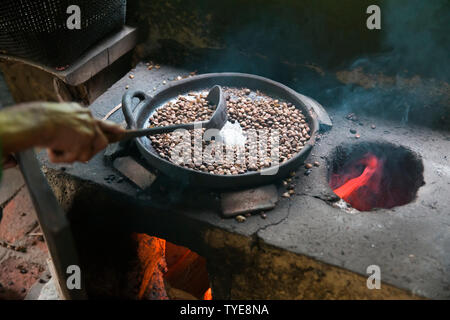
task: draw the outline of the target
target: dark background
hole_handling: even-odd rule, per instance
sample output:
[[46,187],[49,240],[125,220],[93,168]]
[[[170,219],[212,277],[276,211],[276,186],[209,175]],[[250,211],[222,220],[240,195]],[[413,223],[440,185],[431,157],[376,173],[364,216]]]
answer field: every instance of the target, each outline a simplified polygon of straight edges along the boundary
[[[135,60],[148,59],[202,72],[236,71],[256,74],[272,78],[316,99],[327,107],[397,119],[405,123],[410,121],[442,128],[450,128],[449,54],[450,50],[450,0],[425,0],[296,0],[215,1],[197,0],[127,0],[127,23],[139,27],[140,41],[135,53]],[[381,30],[368,30],[366,26],[366,8],[373,3],[381,7]]]

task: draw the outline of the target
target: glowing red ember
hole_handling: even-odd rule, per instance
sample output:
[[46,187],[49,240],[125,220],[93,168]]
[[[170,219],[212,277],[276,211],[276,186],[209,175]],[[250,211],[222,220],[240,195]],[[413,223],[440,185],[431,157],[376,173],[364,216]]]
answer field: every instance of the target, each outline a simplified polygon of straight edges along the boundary
[[383,172],[383,161],[371,153],[367,153],[362,158],[347,166],[343,172],[333,174],[330,181],[330,185],[336,194],[357,209],[363,211],[367,211],[378,205],[377,204],[380,192],[382,192],[381,187],[381,183]]

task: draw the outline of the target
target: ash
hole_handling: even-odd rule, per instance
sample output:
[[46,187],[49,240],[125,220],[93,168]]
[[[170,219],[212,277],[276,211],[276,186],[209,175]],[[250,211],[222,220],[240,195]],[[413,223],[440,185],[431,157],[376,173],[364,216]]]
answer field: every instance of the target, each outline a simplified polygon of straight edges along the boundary
[[242,128],[238,122],[236,121],[233,123],[227,121],[225,125],[222,128],[219,133],[221,140],[225,145],[227,145],[234,146],[232,145],[244,146],[246,141],[246,137],[244,136]]

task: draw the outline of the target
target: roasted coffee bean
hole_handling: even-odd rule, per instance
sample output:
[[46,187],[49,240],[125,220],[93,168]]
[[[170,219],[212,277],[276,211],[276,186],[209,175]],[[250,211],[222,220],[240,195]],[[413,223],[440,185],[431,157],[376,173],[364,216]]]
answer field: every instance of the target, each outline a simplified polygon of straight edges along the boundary
[[[302,150],[305,144],[310,138],[310,129],[303,112],[290,103],[271,98],[257,90],[253,92],[249,89],[229,88],[223,87],[227,102],[228,120],[232,123],[238,122],[243,129],[244,134],[247,138],[247,142],[244,148],[232,147],[233,157],[230,164],[215,162],[214,157],[215,152],[226,154],[226,147],[216,142],[212,147],[212,155],[206,156],[204,152],[206,147],[213,143],[204,141],[198,146],[194,146],[194,137],[201,137],[206,129],[190,130],[192,151],[190,156],[195,157],[194,164],[189,161],[178,165],[197,170],[222,175],[231,175],[242,174],[248,171],[257,171],[270,166],[274,163],[271,158],[271,154],[278,155],[279,164],[294,157],[296,153]],[[171,124],[190,123],[209,119],[214,111],[208,104],[206,100],[207,92],[191,92],[170,101],[154,112],[149,121],[150,127],[166,126]],[[172,151],[176,145],[185,146],[178,141],[173,141],[170,133],[156,135],[149,137],[154,148],[161,157],[170,161]],[[252,134],[258,136],[257,130],[267,129],[269,138],[271,130],[276,130],[280,133],[279,146],[272,148],[269,140],[266,148],[260,150],[260,146],[251,144],[248,139]],[[269,156],[261,158],[261,151]],[[239,150],[241,162],[237,163]]]

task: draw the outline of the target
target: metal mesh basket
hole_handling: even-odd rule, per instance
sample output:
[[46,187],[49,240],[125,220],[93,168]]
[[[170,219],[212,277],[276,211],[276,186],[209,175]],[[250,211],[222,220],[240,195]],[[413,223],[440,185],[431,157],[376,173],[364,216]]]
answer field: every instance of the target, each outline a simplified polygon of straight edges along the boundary
[[[38,1],[32,0],[0,0],[0,53],[28,59],[54,67],[64,67],[70,64],[92,45],[109,33],[121,27],[125,23],[126,0],[42,0]],[[69,5],[79,5],[81,14],[81,29],[70,30],[67,26],[67,21],[71,14],[66,12]]]

